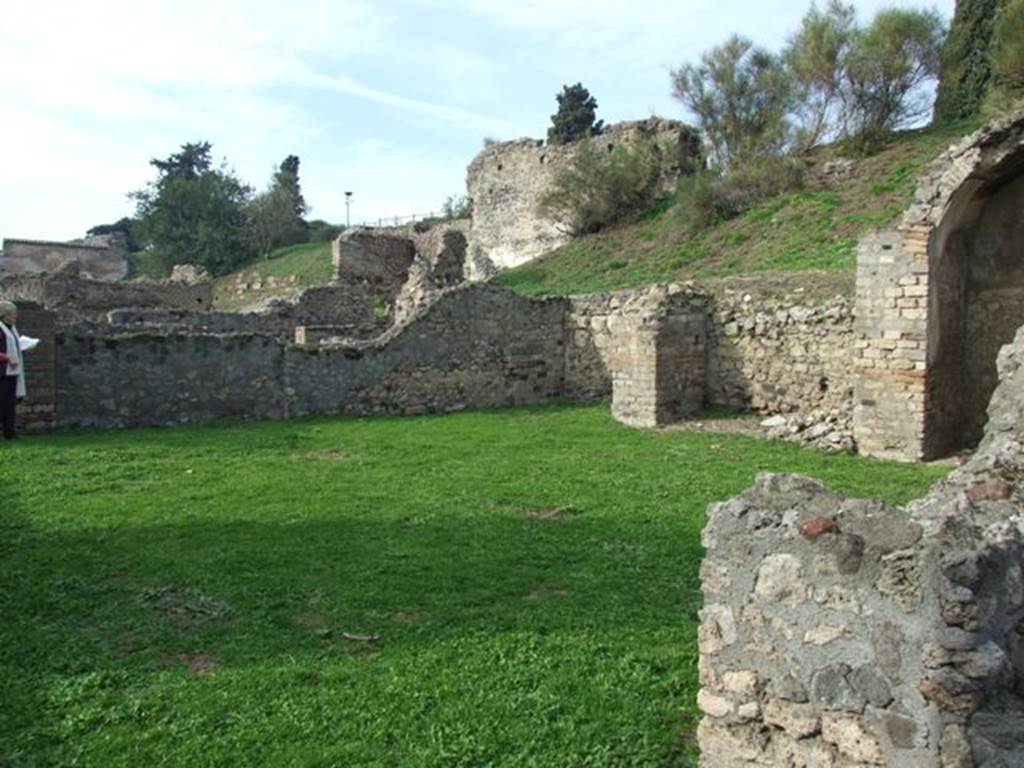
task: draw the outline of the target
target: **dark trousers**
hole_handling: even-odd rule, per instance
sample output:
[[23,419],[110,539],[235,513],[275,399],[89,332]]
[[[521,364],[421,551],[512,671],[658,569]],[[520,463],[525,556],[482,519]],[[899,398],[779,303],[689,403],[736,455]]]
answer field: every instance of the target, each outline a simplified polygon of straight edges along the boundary
[[0,420],[2,424],[3,436],[6,441],[16,437],[15,424],[15,417],[17,382],[17,376],[0,376]]

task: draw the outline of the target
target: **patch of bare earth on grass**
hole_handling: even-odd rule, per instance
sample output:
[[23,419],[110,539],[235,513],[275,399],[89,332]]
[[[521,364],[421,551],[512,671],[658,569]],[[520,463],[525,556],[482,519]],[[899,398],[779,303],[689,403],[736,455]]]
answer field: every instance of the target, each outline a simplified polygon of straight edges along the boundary
[[202,653],[196,654],[180,653],[160,658],[159,666],[163,668],[170,668],[180,665],[184,665],[192,676],[204,676],[212,673],[218,668],[218,663],[214,655]]
[[141,601],[145,604],[153,606],[160,614],[181,631],[193,631],[204,627],[228,613],[230,609],[226,603],[202,594],[194,590],[175,587],[163,587],[145,591],[141,596]]
[[529,602],[536,602],[546,600],[565,598],[568,594],[568,591],[564,589],[545,586],[538,586],[522,597],[523,600]]
[[560,520],[568,518],[574,515],[575,511],[570,507],[555,507],[553,508],[537,508],[520,510],[521,515],[532,519],[545,520]]
[[308,452],[294,455],[293,459],[334,462],[341,462],[353,460],[354,456],[347,452],[337,449],[327,449],[325,450]]
[[765,417],[759,413],[746,415],[725,417],[705,416],[698,416],[686,419],[678,423],[665,427],[663,431],[694,431],[735,435],[742,435],[767,439],[765,432],[759,424]]

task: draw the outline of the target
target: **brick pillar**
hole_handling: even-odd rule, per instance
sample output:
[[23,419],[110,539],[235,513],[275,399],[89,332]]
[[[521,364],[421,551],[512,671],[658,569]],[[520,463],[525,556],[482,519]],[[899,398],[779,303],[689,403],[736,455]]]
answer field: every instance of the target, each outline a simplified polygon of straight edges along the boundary
[[912,229],[880,234],[862,240],[858,255],[854,364],[855,384],[854,433],[861,454],[914,461],[923,457],[925,439],[928,275],[927,233]]
[[609,360],[612,376],[612,412],[616,419],[631,426],[656,427],[674,423],[698,411],[704,403],[707,344],[707,303],[704,297],[686,293],[669,294],[661,287],[624,307],[620,313],[609,318],[608,325],[611,336]]

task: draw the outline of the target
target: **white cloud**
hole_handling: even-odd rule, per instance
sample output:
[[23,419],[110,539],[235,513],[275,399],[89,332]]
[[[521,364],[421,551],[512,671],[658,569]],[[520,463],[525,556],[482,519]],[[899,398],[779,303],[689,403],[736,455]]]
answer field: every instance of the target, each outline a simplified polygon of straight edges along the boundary
[[[0,235],[70,238],[92,225],[126,213],[125,194],[151,178],[150,157],[167,155],[185,141],[209,140],[247,182],[261,186],[285,153],[300,154],[306,195],[318,216],[337,219],[345,214],[339,183],[357,188],[357,208],[365,217],[423,212],[462,190],[465,166],[487,135],[509,138],[525,133],[541,134],[560,84],[581,80],[596,94],[605,120],[638,118],[652,111],[681,115],[669,96],[668,72],[736,30],[772,47],[795,27],[804,8],[782,0],[692,0],[672,3],[659,0],[335,0],[101,0],[0,0],[0,99],[6,155],[0,192]],[[867,17],[886,0],[857,3]],[[954,0],[940,0],[940,11],[950,16]]]

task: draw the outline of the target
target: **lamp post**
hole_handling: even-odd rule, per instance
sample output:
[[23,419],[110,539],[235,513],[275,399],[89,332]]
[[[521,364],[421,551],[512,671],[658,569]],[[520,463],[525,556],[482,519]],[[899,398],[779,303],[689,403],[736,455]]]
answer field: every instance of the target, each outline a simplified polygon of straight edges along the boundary
[[346,228],[350,227],[350,206],[351,200],[353,193],[352,191],[344,191],[345,198],[346,214]]

